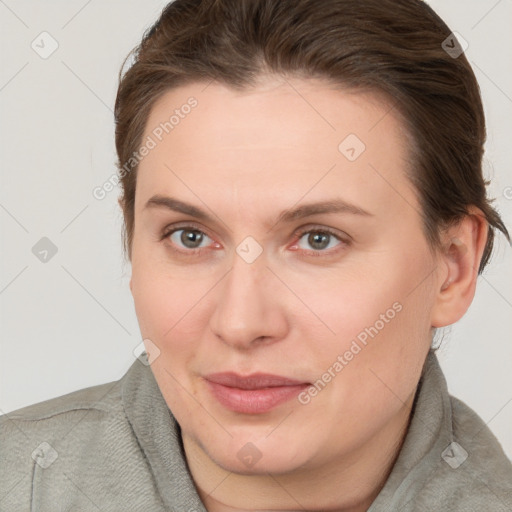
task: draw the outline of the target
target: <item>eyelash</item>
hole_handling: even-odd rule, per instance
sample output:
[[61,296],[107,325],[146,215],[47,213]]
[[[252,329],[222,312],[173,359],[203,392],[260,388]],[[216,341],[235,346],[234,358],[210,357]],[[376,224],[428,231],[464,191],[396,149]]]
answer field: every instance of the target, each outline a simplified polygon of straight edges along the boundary
[[[301,253],[307,253],[308,256],[318,257],[323,256],[330,256],[336,254],[351,244],[348,239],[343,239],[336,233],[332,230],[328,228],[317,226],[312,226],[314,227],[300,228],[292,235],[298,239],[293,245],[297,244],[304,235],[308,233],[316,233],[327,234],[334,237],[340,242],[342,247],[336,249],[324,250],[311,250],[297,249]],[[180,230],[189,231],[196,231],[207,236],[212,239],[210,235],[201,229],[189,224],[184,225],[172,225],[174,226],[164,228],[159,241],[161,242],[165,242],[167,238],[175,232]],[[185,254],[189,256],[201,256],[205,250],[208,250],[208,247],[204,247],[196,249],[187,249],[189,250],[178,249],[171,244],[169,244],[169,248],[173,251],[181,254]]]

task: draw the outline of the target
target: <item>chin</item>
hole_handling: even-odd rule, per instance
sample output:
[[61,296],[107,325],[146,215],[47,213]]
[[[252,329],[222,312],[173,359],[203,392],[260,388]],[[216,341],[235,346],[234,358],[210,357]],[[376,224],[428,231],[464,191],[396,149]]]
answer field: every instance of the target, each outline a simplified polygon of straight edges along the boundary
[[295,445],[272,442],[271,438],[252,441],[241,441],[234,438],[229,444],[223,446],[219,444],[217,448],[205,447],[211,459],[224,469],[231,472],[242,475],[265,475],[269,473],[276,474],[283,474],[291,472],[300,468],[306,464],[309,458],[308,454],[305,452],[303,443]]
[[285,461],[277,460],[278,461],[261,460],[254,464],[254,466],[249,467],[245,464],[240,462],[237,458],[226,459],[224,456],[221,460],[214,459],[216,463],[225,470],[235,474],[248,476],[265,475],[271,474],[275,475],[286,474],[290,473],[298,469],[295,465],[291,465],[289,460]]

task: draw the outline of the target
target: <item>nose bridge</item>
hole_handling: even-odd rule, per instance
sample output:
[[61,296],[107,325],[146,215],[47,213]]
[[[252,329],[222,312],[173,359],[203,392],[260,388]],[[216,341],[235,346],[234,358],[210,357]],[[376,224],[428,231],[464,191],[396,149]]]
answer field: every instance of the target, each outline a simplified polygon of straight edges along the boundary
[[266,268],[267,260],[261,246],[257,247],[254,240],[245,240],[239,244],[233,257],[231,269],[219,290],[215,309],[210,321],[212,331],[225,342],[239,348],[248,348],[253,341],[265,337],[272,337],[278,335],[282,322],[278,318],[280,314],[275,298],[275,293],[269,285],[269,279],[273,274]]
[[237,302],[243,299],[258,298],[262,290],[260,290],[262,285],[268,278],[269,271],[266,267],[267,263],[267,255],[264,251],[263,247],[253,236],[247,236],[235,247],[235,251],[232,257],[232,265],[224,287],[222,291],[223,299],[228,301],[235,300],[234,306],[242,305]]
[[269,271],[265,267],[263,258],[258,258],[259,262],[247,263],[238,254],[233,257],[233,263],[224,287],[222,291],[224,300],[229,301],[235,301],[235,305],[242,305],[241,301],[245,299],[256,298],[260,293],[260,288],[265,280],[264,273]]
[[[239,316],[239,323],[247,323],[246,313],[252,311],[255,316],[266,302],[263,286],[267,279],[265,274],[269,272],[266,266],[266,258],[261,254],[253,260],[254,254],[250,248],[242,257],[239,253],[239,247],[243,247],[241,243],[233,257],[231,270],[222,289],[219,304],[229,308],[231,313],[231,317]],[[247,256],[251,255],[250,259],[245,259],[244,255]]]

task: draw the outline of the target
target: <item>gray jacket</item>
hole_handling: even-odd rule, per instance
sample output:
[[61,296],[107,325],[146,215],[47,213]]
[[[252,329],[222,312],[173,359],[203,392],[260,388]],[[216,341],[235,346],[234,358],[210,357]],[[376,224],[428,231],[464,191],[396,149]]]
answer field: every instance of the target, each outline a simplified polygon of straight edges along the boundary
[[[166,405],[149,366],[137,359],[120,380],[80,390],[0,416],[0,511],[11,512],[121,512],[134,511],[157,512],[206,512],[186,465],[178,425]],[[448,394],[446,382],[435,353],[429,352],[419,385],[411,423],[399,456],[385,485],[368,512],[422,511],[512,512],[512,465],[496,438],[481,419],[464,403]]]

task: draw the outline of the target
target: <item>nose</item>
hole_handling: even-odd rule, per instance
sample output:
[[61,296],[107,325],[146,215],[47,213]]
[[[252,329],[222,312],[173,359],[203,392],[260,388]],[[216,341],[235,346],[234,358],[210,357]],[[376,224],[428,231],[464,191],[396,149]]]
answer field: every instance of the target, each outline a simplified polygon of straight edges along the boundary
[[210,318],[210,330],[224,343],[239,350],[246,350],[263,343],[269,344],[284,338],[288,328],[283,294],[285,290],[283,286],[267,266],[267,260],[261,256],[255,261],[251,263],[247,262],[237,254],[234,254],[232,269],[217,287],[217,293],[215,310]]

